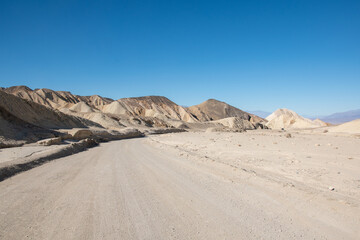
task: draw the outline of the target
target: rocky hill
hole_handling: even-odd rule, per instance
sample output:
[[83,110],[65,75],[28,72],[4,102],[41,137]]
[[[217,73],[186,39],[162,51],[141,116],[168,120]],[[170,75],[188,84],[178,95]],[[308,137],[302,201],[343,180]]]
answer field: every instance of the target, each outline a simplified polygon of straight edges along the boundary
[[218,120],[231,117],[234,117],[242,119],[247,120],[253,123],[264,122],[267,121],[257,116],[243,111],[224,102],[219,101],[214,99],[210,99],[200,104],[192,106],[187,109],[201,122],[208,121]]
[[142,118],[155,118],[163,121],[174,120],[184,121],[188,123],[203,122],[215,120],[219,120],[225,118],[234,117],[246,120],[254,123],[267,121],[257,116],[248,113],[223,102],[212,99],[198,105],[187,108],[178,105],[167,98],[162,96],[151,96],[127,98],[122,98],[116,101],[109,98],[105,98],[98,95],[88,96],[79,96],[66,91],[56,91],[48,89],[37,89],[33,90],[25,86],[13,86],[15,87],[4,88],[3,91],[33,102],[43,105],[47,107],[59,110],[67,114],[71,114],[94,120],[94,115],[88,113],[100,113],[96,115],[106,114],[98,118],[104,119],[108,116],[127,121],[133,117],[137,117],[143,120]]
[[240,130],[262,128],[265,120],[252,114],[243,111],[225,103],[212,99],[198,105],[187,108],[180,106],[167,98],[162,96],[150,96],[127,98],[123,98],[116,100],[99,96],[100,95],[82,96],[73,94],[67,91],[56,91],[49,89],[31,89],[25,86],[16,86],[0,89],[0,105],[2,113],[2,120],[7,119],[14,119],[2,125],[14,129],[21,129],[10,124],[23,122],[27,123],[27,129],[23,129],[22,132],[28,132],[35,131],[39,132],[44,130],[71,128],[81,128],[92,127],[105,128],[111,130],[116,130],[128,127],[132,127],[144,129],[155,127],[158,128],[185,128],[204,129],[221,124],[226,128],[236,129]]
[[133,116],[148,117],[155,117],[164,120],[181,120],[185,122],[197,122],[198,120],[192,116],[188,110],[183,107],[178,105],[165,97],[159,96],[145,96],[147,97],[124,98],[118,100],[119,103],[126,108],[127,112]]
[[44,128],[57,129],[71,128],[93,126],[100,126],[95,123],[81,118],[68,115],[63,113],[59,111],[54,110],[32,101],[26,100],[12,95],[2,91],[0,91],[0,106],[5,110],[10,113],[14,116],[24,121],[32,124],[36,126]]
[[287,109],[278,109],[266,118],[269,121],[266,125],[270,128],[274,129],[299,128],[312,128],[328,126],[326,123],[318,119],[314,120],[314,121],[303,117],[299,115],[295,112],[291,110]]
[[22,144],[28,142],[36,141],[43,138],[50,138],[56,136],[56,134],[54,131],[37,126],[27,122],[15,116],[9,112],[4,108],[0,106],[0,148],[6,147],[17,146]]
[[109,98],[104,98],[98,95],[86,96],[73,95],[73,94],[67,91],[56,91],[49,89],[44,88],[42,89],[37,89],[33,90],[26,86],[13,86],[15,87],[4,88],[3,91],[9,93],[27,100],[29,100],[48,107],[56,109],[69,108],[76,104],[80,102],[84,102],[91,107],[96,109],[104,105],[111,103],[113,100]]
[[24,141],[22,142],[32,141],[57,135],[55,129],[87,128],[88,127],[103,127],[89,120],[78,117],[65,114],[61,112],[42,105],[29,100],[26,100],[0,90],[0,141],[2,145],[6,145],[10,141]]
[[[12,87],[1,89],[6,92],[24,99],[40,104],[49,108],[55,109],[71,115],[88,119],[96,122],[104,127],[115,128],[123,127],[127,125],[160,126],[171,126],[171,124],[167,124],[161,121],[178,120],[186,122],[197,122],[198,120],[191,115],[186,109],[176,104],[167,98],[159,96],[152,96],[129,98],[123,98],[116,101],[109,98],[105,98],[98,95],[86,96],[75,95],[66,91],[56,91],[48,89],[37,89],[33,90],[25,86],[16,86]],[[133,120],[134,117],[139,118],[137,122]]]

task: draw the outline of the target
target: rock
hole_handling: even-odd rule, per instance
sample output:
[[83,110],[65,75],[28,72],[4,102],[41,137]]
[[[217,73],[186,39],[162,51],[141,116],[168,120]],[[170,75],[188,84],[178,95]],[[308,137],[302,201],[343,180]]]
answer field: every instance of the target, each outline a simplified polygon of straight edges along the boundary
[[246,130],[238,129],[233,129],[226,127],[209,127],[211,128],[207,128],[205,132],[207,133],[216,132],[243,132]]
[[98,145],[98,142],[95,140],[91,138],[86,138],[78,142],[78,145],[81,147],[90,148],[88,147],[93,147]]
[[144,137],[144,134],[142,132],[135,128],[128,128],[120,130],[115,134],[116,133],[111,133],[114,135],[114,139],[122,139],[131,138],[140,137]]
[[315,146],[322,146],[319,144],[315,144]]
[[284,136],[287,138],[291,138],[293,136],[289,133],[288,133]]
[[256,129],[270,129],[264,124],[266,123],[258,122],[257,123],[253,123],[253,125],[254,125]]
[[66,133],[62,135],[61,138],[63,140],[73,139],[72,138],[74,137],[70,134]]
[[128,138],[143,137],[144,135],[142,132],[135,128],[124,128],[126,129],[116,130],[92,130],[92,134],[91,138],[95,139],[100,142],[107,141],[124,139]]
[[230,118],[226,118],[215,121],[211,121],[211,123],[216,123],[220,125],[219,127],[223,127],[227,128],[241,131],[246,130],[250,130],[257,129],[257,127],[261,125],[262,126],[260,123],[256,126],[248,120],[240,119],[242,118],[232,117],[228,117]]
[[177,125],[176,128],[183,129],[188,129],[189,127],[184,123]]
[[177,128],[151,128],[153,129],[146,130],[145,133],[147,135],[161,134],[172,133],[186,132],[186,130],[185,129]]
[[329,189],[330,191],[334,191],[336,189],[334,187],[330,186]]
[[72,137],[74,139],[79,140],[91,137],[92,135],[93,137],[93,135],[92,131],[91,131],[87,129],[73,129],[75,130],[71,130],[69,133]]
[[168,121],[168,122],[172,127],[182,129],[187,129],[190,127],[187,125],[182,121]]
[[61,143],[62,139],[61,137],[57,137],[55,138],[46,139],[36,142],[40,145],[47,146],[56,145]]

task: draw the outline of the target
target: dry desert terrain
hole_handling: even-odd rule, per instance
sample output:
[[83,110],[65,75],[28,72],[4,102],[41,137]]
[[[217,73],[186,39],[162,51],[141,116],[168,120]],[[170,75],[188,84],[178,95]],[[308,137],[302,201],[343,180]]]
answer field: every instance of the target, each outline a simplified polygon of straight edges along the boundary
[[[231,132],[191,132],[156,135],[141,138],[108,142],[74,155],[58,159],[0,182],[0,239],[194,239],[360,239],[360,138],[355,135],[345,135],[325,134],[295,131],[258,130],[239,133]],[[0,157],[15,153],[15,148],[1,150]],[[19,155],[42,150],[37,148],[19,151]]]

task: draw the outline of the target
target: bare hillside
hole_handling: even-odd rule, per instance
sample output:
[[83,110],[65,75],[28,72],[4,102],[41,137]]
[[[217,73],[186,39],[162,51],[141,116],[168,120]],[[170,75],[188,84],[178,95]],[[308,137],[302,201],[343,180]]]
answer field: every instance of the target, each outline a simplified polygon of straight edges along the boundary
[[0,90],[0,107],[2,107],[16,117],[37,126],[45,128],[51,128],[55,129],[64,128],[71,128],[93,126],[100,126],[88,120],[77,117],[71,116],[58,111],[55,111],[46,107],[31,101],[27,101],[25,100],[6,93]]
[[75,95],[70,92],[66,91],[56,91],[49,89],[44,88],[38,89],[33,90],[26,86],[13,86],[2,90],[6,92],[22,98],[28,100],[35,102],[48,107],[56,109],[65,108],[70,108],[76,104],[80,102],[84,102],[88,105],[93,108],[97,108],[110,103],[114,100],[109,98],[105,98],[97,95],[87,96],[83,96]]
[[184,107],[178,105],[165,97],[159,96],[144,96],[146,97],[125,98],[119,99],[118,102],[122,104],[130,114],[134,116],[151,117],[156,117],[165,120],[170,119],[181,120],[187,122],[198,122]]
[[200,104],[192,106],[187,109],[195,116],[201,121],[207,121],[218,120],[231,117],[236,117],[242,119],[247,120],[254,123],[261,122],[267,121],[257,116],[243,111],[224,102],[219,101],[214,99],[210,99]]
[[36,141],[43,138],[50,138],[56,136],[57,132],[37,126],[27,122],[13,115],[4,108],[0,106],[0,148],[5,147],[17,146],[24,143],[29,142]]
[[291,110],[287,109],[278,109],[266,118],[268,121],[267,126],[270,128],[276,129],[287,128],[312,128],[323,127],[328,126],[328,124],[318,119],[314,120],[311,120],[303,117],[299,115],[295,112]]

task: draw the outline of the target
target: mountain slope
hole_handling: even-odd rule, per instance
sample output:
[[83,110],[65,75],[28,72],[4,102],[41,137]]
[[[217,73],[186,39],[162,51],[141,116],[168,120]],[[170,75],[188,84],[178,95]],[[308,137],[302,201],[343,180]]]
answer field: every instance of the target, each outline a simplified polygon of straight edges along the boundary
[[21,98],[14,96],[3,91],[0,91],[0,106],[5,110],[10,113],[14,116],[24,121],[32,124],[39,127],[46,128],[56,129],[65,128],[71,128],[93,126],[99,126],[91,121],[73,116],[68,115],[58,111],[55,111],[49,108],[34,102],[25,100]]
[[124,98],[118,100],[124,112],[133,116],[148,117],[153,117],[158,118],[164,120],[170,120],[168,119],[177,120],[181,120],[187,122],[197,122],[197,120],[192,116],[190,112],[183,107],[176,104],[167,98],[160,96],[145,96],[147,97]]
[[157,126],[167,127],[182,124],[174,121],[179,121],[190,123],[194,123],[218,120],[226,118],[235,118],[245,120],[250,122],[256,127],[262,127],[266,120],[252,114],[245,112],[226,103],[211,99],[198,105],[187,108],[181,106],[162,96],[151,96],[127,98],[121,98],[116,101],[96,95],[90,96],[80,96],[64,91],[55,91],[48,89],[37,89],[33,90],[25,86],[16,86],[3,89],[3,91],[22,98],[26,100],[40,104],[48,108],[59,110],[64,113],[78,117],[85,118],[95,122],[106,128],[121,128],[125,126],[144,126],[148,127]]
[[56,132],[51,130],[42,128],[22,120],[15,116],[9,112],[4,108],[0,106],[0,148],[7,147],[16,146],[23,143],[28,142],[36,141],[43,138],[50,138],[56,136],[57,134]]
[[358,109],[356,110],[347,111],[345,112],[335,113],[331,115],[322,117],[320,119],[326,122],[328,122],[334,124],[339,124],[351,121],[356,119],[360,119],[360,109]]
[[[191,115],[185,108],[178,105],[165,97],[157,96],[152,96],[129,98],[123,98],[116,101],[96,95],[90,96],[83,96],[75,95],[69,92],[63,91],[55,91],[48,89],[37,89],[33,90],[25,86],[16,86],[3,89],[6,92],[30,101],[32,101],[53,109],[58,109],[65,113],[86,118],[93,120],[99,120],[99,124],[104,125],[105,121],[109,118],[105,115],[108,114],[112,116],[116,115],[122,119],[128,120],[131,117],[138,117],[157,118],[164,121],[169,120],[179,120],[187,122],[197,122],[198,120]],[[86,113],[101,111],[104,115],[100,116],[98,113],[96,119],[94,114],[84,114]],[[105,125],[109,125],[114,126],[113,122]]]
[[188,110],[198,119],[203,122],[206,121],[219,120],[224,118],[235,117],[242,119],[247,120],[254,123],[265,121],[265,120],[255,115],[247,113],[224,102],[219,101],[214,99],[210,99],[200,104],[189,107]]
[[303,117],[299,115],[295,112],[291,110],[287,109],[278,109],[266,118],[269,121],[266,125],[270,128],[274,129],[289,128],[314,128],[318,127],[327,126],[327,124],[319,120],[315,120],[313,121],[309,119]]
[[54,129],[86,128],[89,126],[101,127],[101,126],[91,121],[77,117],[64,114],[64,113],[52,109],[29,100],[26,100],[0,90],[0,147],[7,147],[16,146],[24,143],[37,141],[44,138],[49,138],[62,135]]
[[338,132],[353,133],[360,134],[360,119],[357,119],[352,121],[344,123],[340,125],[329,128],[329,132]]
[[12,86],[14,87],[4,88],[3,91],[22,98],[28,100],[32,101],[45,106],[55,109],[66,108],[70,108],[76,104],[80,102],[84,102],[91,107],[96,109],[107,104],[111,103],[113,100],[109,98],[105,98],[97,95],[87,96],[83,96],[75,95],[67,91],[56,91],[49,89],[44,88],[42,89],[37,89],[33,90],[25,86]]

